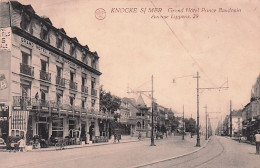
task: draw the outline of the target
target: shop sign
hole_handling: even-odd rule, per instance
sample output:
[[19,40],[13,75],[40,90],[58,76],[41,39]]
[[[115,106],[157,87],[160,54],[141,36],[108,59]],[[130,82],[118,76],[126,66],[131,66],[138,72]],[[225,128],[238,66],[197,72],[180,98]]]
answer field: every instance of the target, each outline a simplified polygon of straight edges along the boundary
[[16,110],[21,110],[21,107],[19,106],[13,106],[13,109]]
[[0,28],[0,50],[10,50],[11,48],[11,28],[9,27],[7,28]]
[[49,108],[47,107],[41,107],[42,110],[49,110]]
[[4,104],[0,104],[0,122],[3,121],[8,121],[9,115],[9,106],[7,106]]
[[44,55],[48,56],[52,56],[56,58],[56,62],[57,61],[64,63],[68,63],[71,66],[78,69],[80,69],[82,68],[78,65],[77,65],[74,63],[58,55],[53,53],[54,52],[49,51],[42,47],[26,39],[21,37],[21,44],[28,47],[32,49],[35,49]]
[[32,106],[27,106],[27,108],[26,106],[27,110],[32,110]]

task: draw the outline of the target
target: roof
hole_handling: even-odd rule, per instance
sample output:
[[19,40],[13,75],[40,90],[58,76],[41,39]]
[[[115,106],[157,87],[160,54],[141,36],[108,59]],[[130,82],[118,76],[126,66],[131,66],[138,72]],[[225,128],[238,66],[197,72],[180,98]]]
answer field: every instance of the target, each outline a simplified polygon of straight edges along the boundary
[[70,37],[68,36],[63,28],[58,28],[54,27],[51,21],[48,17],[44,16],[40,16],[36,14],[36,13],[31,5],[24,5],[17,1],[10,1],[12,5],[13,8],[18,10],[22,12],[25,12],[37,18],[43,22],[46,23],[46,27],[48,24],[48,26],[56,31],[63,32],[67,39],[74,41],[80,47],[84,49],[86,49],[86,51],[98,59],[99,57],[96,51],[93,52],[89,51],[89,47],[86,45],[84,45],[80,44],[76,37]]
[[144,101],[141,95],[142,94],[140,94],[137,100],[137,106],[146,107],[147,107],[147,106]]

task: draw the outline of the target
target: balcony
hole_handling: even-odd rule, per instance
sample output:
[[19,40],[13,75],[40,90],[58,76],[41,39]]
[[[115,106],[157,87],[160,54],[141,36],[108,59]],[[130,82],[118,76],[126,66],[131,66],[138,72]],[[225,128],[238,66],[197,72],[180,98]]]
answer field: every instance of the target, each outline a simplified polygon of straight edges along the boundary
[[65,79],[60,77],[61,76],[57,76],[56,79],[56,84],[61,86],[65,87]]
[[97,97],[97,90],[93,89],[91,89],[91,95]]
[[77,90],[77,83],[73,81],[70,81],[70,89]]
[[87,95],[88,91],[88,87],[82,85],[81,88],[81,92],[86,93]]
[[13,96],[13,106],[20,107],[25,107],[33,105],[32,104],[31,98],[29,97],[15,96]]
[[49,73],[45,71],[40,70],[40,79],[50,82],[51,82],[51,73]]
[[34,75],[34,67],[30,66],[26,64],[20,63],[20,73],[28,75],[33,77]]

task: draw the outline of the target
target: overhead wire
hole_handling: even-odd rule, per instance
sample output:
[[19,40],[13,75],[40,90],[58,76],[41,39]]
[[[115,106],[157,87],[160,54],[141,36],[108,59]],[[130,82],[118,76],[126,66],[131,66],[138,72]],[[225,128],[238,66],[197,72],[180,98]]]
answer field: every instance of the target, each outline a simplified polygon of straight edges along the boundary
[[[187,54],[193,61],[197,66],[199,68],[200,72],[204,73],[205,75],[214,86],[216,86],[216,85],[208,76],[204,71],[202,67],[201,67],[196,59],[191,55],[189,50],[188,49],[183,43],[172,28],[170,26],[166,20],[165,21],[164,16],[163,18],[160,12],[159,15],[160,15],[164,22],[167,26],[171,32],[177,40],[181,45]],[[154,5],[153,1],[150,0],[150,1],[155,8],[156,8],[155,3]]]

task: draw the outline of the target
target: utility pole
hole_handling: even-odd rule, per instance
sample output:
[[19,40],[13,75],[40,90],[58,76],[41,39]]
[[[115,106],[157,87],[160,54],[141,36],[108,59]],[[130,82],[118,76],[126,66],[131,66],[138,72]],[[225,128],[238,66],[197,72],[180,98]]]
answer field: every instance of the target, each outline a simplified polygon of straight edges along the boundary
[[184,131],[185,133],[184,124],[184,104],[183,106],[183,131],[182,140],[184,140]]
[[[196,87],[197,91],[197,141],[196,146],[199,147],[200,147],[200,138],[199,131],[200,127],[199,120],[199,90],[209,90],[216,89],[220,91],[222,89],[228,89],[228,81],[227,81],[219,87],[209,88],[199,88],[199,81],[200,75],[199,77],[199,72],[197,72],[197,75],[192,78],[196,78],[197,80],[197,89]],[[187,76],[179,77],[180,78],[192,76],[190,75]],[[227,84],[227,87],[223,87],[224,84]],[[175,79],[173,79],[173,83],[175,83]]]
[[[190,125],[191,134],[191,138],[193,138],[192,135],[192,126],[194,125]],[[191,119],[192,119],[192,113],[191,115]],[[193,120],[191,120],[191,121],[192,121]]]
[[232,101],[230,99],[230,137],[232,137]]
[[154,119],[153,105],[153,74],[152,76],[152,92],[151,90],[152,94],[152,124],[151,137],[151,145],[149,146],[155,146],[154,141],[154,134],[153,136],[154,128],[154,121],[153,117]]
[[199,147],[200,147],[200,142],[199,127],[199,80],[200,76],[199,78],[199,72],[197,72],[197,76],[194,77],[197,79],[197,141],[196,146]]
[[205,108],[206,124],[206,127],[205,140],[209,139],[208,138],[208,124],[207,126],[208,120],[207,122],[208,118],[207,109],[207,103],[204,108]]
[[154,104],[153,91],[154,93],[153,84],[153,74],[152,77],[152,90],[150,91],[136,91],[130,90],[132,91],[127,91],[127,93],[137,93],[144,94],[145,96],[145,93],[151,93],[151,97],[146,95],[147,97],[151,98],[152,100],[151,107],[152,105],[151,109],[152,111],[152,115],[151,130],[151,142],[150,146],[156,146],[154,142]]

